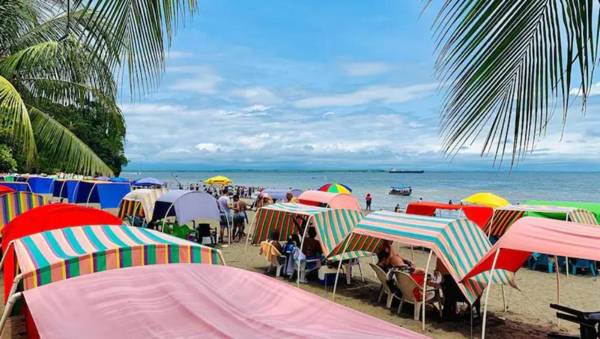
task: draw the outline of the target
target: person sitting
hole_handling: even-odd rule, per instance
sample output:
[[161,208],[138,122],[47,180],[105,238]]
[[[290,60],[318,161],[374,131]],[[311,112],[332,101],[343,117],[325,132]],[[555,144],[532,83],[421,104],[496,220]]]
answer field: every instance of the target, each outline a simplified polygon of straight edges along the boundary
[[302,253],[308,258],[314,258],[319,257],[322,253],[321,243],[316,239],[316,235],[317,235],[315,227],[310,227],[307,231],[307,236],[304,240],[302,247]]
[[289,203],[298,203],[299,201],[291,192],[287,192],[286,195],[286,201]]
[[271,245],[277,249],[280,253],[283,253],[283,248],[280,242],[279,241],[280,234],[278,230],[272,232],[270,237],[268,241]]
[[394,251],[392,247],[392,242],[388,240],[384,240],[379,251],[377,253],[378,261],[377,265],[381,267],[386,272],[393,268],[402,270],[412,274],[417,273],[423,272],[423,270],[415,267],[413,263],[407,259],[403,258],[400,254]]

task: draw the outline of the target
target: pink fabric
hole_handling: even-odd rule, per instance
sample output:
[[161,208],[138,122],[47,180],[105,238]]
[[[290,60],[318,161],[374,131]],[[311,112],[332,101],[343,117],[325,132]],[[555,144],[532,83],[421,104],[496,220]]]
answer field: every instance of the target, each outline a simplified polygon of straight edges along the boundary
[[357,200],[353,195],[349,194],[339,194],[327,192],[311,190],[309,190],[302,193],[298,198],[299,202],[306,205],[325,207],[329,207],[333,209],[349,209],[354,210],[361,211],[361,207]]
[[41,337],[82,338],[145,338],[204,337],[271,338],[309,337],[334,338],[360,337],[365,338],[420,338],[424,336],[329,301],[264,275],[225,266],[190,264],[171,264],[146,266],[107,271],[78,277],[54,283],[23,292]]
[[551,255],[562,256],[600,261],[600,226],[575,223],[545,218],[525,217],[515,222],[473,269],[464,279],[471,277],[491,269],[496,251],[501,249],[497,260],[496,268],[516,272],[532,252],[536,252]]

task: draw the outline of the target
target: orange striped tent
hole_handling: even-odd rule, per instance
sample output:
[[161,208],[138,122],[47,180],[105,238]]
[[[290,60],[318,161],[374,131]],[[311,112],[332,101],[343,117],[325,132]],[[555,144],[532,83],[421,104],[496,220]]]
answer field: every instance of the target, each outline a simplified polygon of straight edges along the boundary
[[529,212],[538,213],[544,213],[563,216],[564,220],[573,222],[596,225],[598,224],[593,213],[584,209],[572,207],[538,205],[511,205],[495,209],[492,217],[483,230],[490,236],[501,237],[515,221],[523,217]]
[[29,192],[13,192],[0,195],[0,230],[17,216],[36,207],[48,204],[48,200],[44,196]]
[[159,189],[137,189],[127,194],[120,202],[118,216],[122,219],[129,216],[136,217],[145,218],[146,222],[151,222],[153,215],[154,206],[159,197],[168,191],[164,188]]
[[[322,246],[323,253],[326,257],[337,248],[351,232],[354,226],[362,217],[362,212],[349,209],[332,209],[293,203],[278,203],[265,206],[258,210],[254,220],[250,234],[252,234],[252,243],[257,244],[269,238],[273,231],[278,231],[280,236],[279,240],[286,240],[296,230],[297,226],[302,226],[307,225],[316,227],[317,236]],[[362,254],[371,255],[365,252],[358,252],[348,256],[353,257],[358,257]]]
[[23,285],[25,290],[58,281],[96,272],[135,266],[159,264],[184,263],[225,264],[220,251],[162,233],[157,231],[129,226],[99,225],[95,226],[82,226],[52,230],[34,234],[14,240],[7,250],[14,250],[17,260],[17,269],[22,273]]
[[[377,252],[383,240],[387,240],[407,245],[429,248],[444,265],[457,283],[466,298],[471,304],[476,301],[487,285],[488,281],[486,275],[480,275],[462,282],[461,281],[486,254],[492,246],[485,234],[476,224],[466,219],[455,219],[439,218],[384,211],[376,211],[364,217],[355,227],[342,246],[338,247],[334,254],[339,254],[349,251],[360,251]],[[502,271],[495,274],[494,282],[498,284],[512,284],[512,274]]]

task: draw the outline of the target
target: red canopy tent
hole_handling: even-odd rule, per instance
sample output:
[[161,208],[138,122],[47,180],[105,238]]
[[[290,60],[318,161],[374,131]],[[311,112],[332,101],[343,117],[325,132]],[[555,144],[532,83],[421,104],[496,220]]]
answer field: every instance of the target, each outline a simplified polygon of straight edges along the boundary
[[[521,268],[531,253],[536,252],[551,255],[600,261],[600,226],[570,222],[544,218],[526,217],[517,220],[495,244],[491,249],[474,267],[463,279],[467,279],[486,271],[501,269],[515,272]],[[484,321],[482,337],[485,337],[485,324],[486,314],[484,309]],[[487,300],[490,284],[486,293],[485,309],[487,309]],[[556,297],[560,296],[559,289]],[[557,288],[560,286],[557,280]],[[557,279],[559,278],[557,269]]]
[[483,230],[485,226],[491,218],[494,212],[493,208],[482,206],[451,204],[440,203],[431,201],[419,201],[409,203],[406,210],[406,214],[412,214],[428,216],[434,216],[437,209],[438,210],[462,210],[466,218],[475,223]]
[[32,234],[38,233],[49,230],[74,226],[107,224],[108,225],[121,225],[122,221],[117,217],[107,212],[98,209],[69,204],[51,204],[38,207],[28,211],[20,215],[14,219],[2,229],[2,250],[5,257],[4,262],[4,300],[6,301],[12,285],[12,282],[15,276],[15,265],[14,251],[7,251],[9,243],[13,240]]
[[16,191],[12,188],[4,185],[0,185],[0,195],[7,193],[15,192]]

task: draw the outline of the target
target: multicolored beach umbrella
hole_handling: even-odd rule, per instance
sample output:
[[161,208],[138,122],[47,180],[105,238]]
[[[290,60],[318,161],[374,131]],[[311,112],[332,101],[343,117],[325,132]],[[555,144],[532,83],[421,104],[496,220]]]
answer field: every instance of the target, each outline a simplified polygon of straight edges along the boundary
[[220,251],[149,229],[127,226],[100,225],[96,226],[85,226],[57,229],[34,234],[13,241],[19,269],[23,275],[24,289],[29,289],[57,281],[92,273],[128,267],[158,264],[185,263],[224,264]]
[[17,216],[34,208],[40,206],[45,205],[49,202],[44,196],[28,192],[13,192],[0,195],[0,230]]
[[351,194],[352,190],[351,188],[346,185],[334,182],[330,183],[329,183],[322,186],[318,189],[320,191],[333,193],[344,194]]
[[[362,212],[348,209],[334,209],[318,207],[292,203],[277,203],[260,208],[257,212],[251,233],[253,234],[252,241],[257,244],[268,239],[270,235],[276,230],[279,234],[279,240],[285,240],[303,224],[307,223],[308,225],[316,228],[318,239],[322,246],[323,253],[326,257],[337,248],[351,232],[355,225],[359,222],[362,217]],[[369,255],[371,253],[361,252],[344,256],[347,257],[355,257],[362,256],[361,254]]]
[[[463,279],[488,252],[492,246],[487,237],[477,225],[466,219],[456,219],[438,218],[398,213],[387,211],[376,211],[364,217],[354,228],[352,232],[348,237],[332,254],[340,254],[351,251],[359,251],[376,252],[384,240],[392,241],[407,245],[429,248],[444,265],[456,282],[467,300],[472,304],[481,294],[487,285],[487,275],[483,274],[461,282]],[[512,274],[505,271],[498,271],[494,278],[494,284],[512,284]]]

